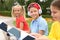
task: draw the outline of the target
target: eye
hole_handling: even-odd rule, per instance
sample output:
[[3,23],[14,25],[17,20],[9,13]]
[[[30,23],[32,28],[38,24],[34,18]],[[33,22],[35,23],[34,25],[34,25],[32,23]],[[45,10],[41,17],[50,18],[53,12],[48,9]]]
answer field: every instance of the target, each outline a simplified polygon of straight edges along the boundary
[[13,10],[13,12],[14,12],[18,10]]
[[53,12],[55,14],[58,12]]
[[56,11],[51,11],[51,13],[56,14],[58,12]]
[[52,12],[55,13],[57,12]]
[[15,10],[12,11],[15,12]]
[[21,10],[16,10],[19,11]]
[[37,12],[35,9],[34,12]]
[[33,13],[33,11],[30,11],[30,13]]

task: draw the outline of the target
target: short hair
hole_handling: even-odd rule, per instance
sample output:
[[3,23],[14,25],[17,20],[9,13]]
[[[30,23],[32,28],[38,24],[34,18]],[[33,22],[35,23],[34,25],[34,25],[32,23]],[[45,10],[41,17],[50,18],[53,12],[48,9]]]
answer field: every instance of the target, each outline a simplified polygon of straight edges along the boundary
[[31,7],[34,7],[38,9],[41,9],[41,7],[38,3],[34,2],[32,3],[30,3],[27,10],[29,11]]

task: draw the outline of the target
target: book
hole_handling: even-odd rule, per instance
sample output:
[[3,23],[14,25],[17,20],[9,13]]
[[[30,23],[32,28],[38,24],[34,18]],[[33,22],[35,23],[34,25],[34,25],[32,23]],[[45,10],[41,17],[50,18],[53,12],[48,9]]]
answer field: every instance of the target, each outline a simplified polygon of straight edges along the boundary
[[20,31],[19,30],[15,28],[11,28],[11,29],[7,31],[12,34],[18,39],[20,38]]
[[30,34],[29,35],[26,31],[20,30],[21,34],[20,39],[18,40],[35,40],[35,37]]
[[0,29],[6,32],[7,32],[7,23],[6,25],[3,21],[0,25]]
[[28,35],[22,40],[34,40],[36,39]]

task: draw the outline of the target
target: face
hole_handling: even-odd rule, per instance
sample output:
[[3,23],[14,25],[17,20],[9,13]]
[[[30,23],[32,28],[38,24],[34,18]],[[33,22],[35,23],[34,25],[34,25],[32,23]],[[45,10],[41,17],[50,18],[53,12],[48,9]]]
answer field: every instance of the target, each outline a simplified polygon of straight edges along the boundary
[[14,6],[13,11],[14,16],[20,16],[21,14],[21,9],[22,11],[21,7],[15,7]]
[[39,15],[38,10],[37,8],[33,7],[31,7],[29,13],[30,11],[30,16],[35,19],[38,18]]
[[54,21],[55,20],[59,20],[60,18],[60,10],[56,7],[52,6],[50,7],[51,11],[51,15]]

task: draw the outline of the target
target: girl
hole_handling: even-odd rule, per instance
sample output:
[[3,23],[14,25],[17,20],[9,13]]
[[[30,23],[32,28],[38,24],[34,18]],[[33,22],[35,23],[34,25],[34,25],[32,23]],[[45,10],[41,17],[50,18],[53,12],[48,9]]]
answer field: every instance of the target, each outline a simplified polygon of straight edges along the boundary
[[51,4],[50,8],[51,10],[51,15],[54,20],[56,20],[52,25],[51,32],[50,30],[49,36],[50,40],[60,40],[60,0],[54,0]]
[[30,27],[32,35],[37,36],[40,34],[43,35],[48,35],[48,26],[46,21],[41,15],[42,11],[41,7],[38,3],[32,2],[34,3],[29,4],[28,9],[28,15],[32,17],[34,20],[32,20]]
[[12,16],[16,17],[16,27],[19,29],[23,30],[27,32],[29,32],[29,30],[30,30],[26,21],[23,15],[24,14],[24,10],[23,7],[17,4],[17,5],[12,7]]

